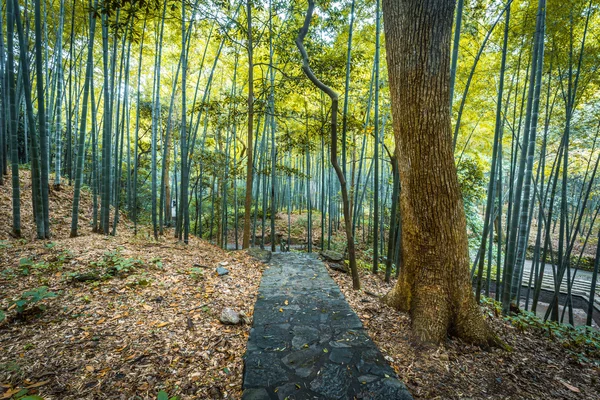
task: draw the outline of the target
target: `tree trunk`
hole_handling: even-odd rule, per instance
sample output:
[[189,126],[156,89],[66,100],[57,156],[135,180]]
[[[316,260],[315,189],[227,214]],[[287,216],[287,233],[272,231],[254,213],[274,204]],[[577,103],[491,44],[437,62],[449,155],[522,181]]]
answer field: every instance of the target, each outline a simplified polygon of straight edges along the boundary
[[451,0],[383,0],[383,9],[390,88],[401,185],[400,207],[403,226],[402,251],[403,269],[395,287],[384,299],[389,305],[410,312],[412,319],[412,328],[416,339],[421,342],[437,343],[443,341],[449,333],[473,344],[488,345],[498,341],[485,322],[473,295],[470,279],[466,222],[453,156],[450,114],[449,110],[450,40],[455,2]]
[[248,72],[248,118],[247,155],[247,163],[246,184],[244,221],[243,238],[243,243],[242,247],[245,249],[249,247],[250,243],[250,217],[252,201],[253,171],[253,107],[254,101],[253,86],[253,50],[251,2],[248,0],[246,4],[247,10],[247,30]]

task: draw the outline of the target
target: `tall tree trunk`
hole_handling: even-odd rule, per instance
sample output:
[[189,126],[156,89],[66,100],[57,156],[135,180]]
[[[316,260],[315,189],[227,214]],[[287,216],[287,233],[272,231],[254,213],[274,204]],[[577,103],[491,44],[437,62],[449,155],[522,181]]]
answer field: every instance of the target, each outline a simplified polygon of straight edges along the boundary
[[47,128],[46,110],[43,61],[42,52],[42,29],[41,0],[36,0],[34,9],[35,31],[36,35],[35,46],[36,87],[38,96],[37,101],[38,107],[37,111],[40,149],[40,180],[41,186],[40,191],[42,203],[42,213],[44,228],[44,238],[50,238],[49,207],[49,187],[48,168],[49,164],[48,160],[49,156]]
[[[93,77],[93,47],[95,32],[96,19],[93,14],[90,14],[90,27],[89,42],[83,98],[80,132],[78,146],[76,171],[74,197],[72,206],[71,237],[76,237],[78,233],[78,221],[80,194],[83,181],[84,153],[85,133],[86,129],[88,100],[91,84]],[[98,5],[97,0],[94,2],[94,8]]]
[[12,201],[13,223],[12,233],[17,238],[21,236],[20,200],[19,166],[18,153],[18,116],[16,87],[15,83],[14,48],[14,5],[12,1],[8,1],[6,10],[7,16],[7,60],[6,64],[8,97],[9,101],[7,106],[9,111],[8,115],[9,121],[8,125],[10,134],[11,169],[12,175]]
[[519,248],[524,249],[526,238],[527,219],[529,203],[533,160],[536,142],[537,112],[539,104],[539,98],[543,60],[543,40],[544,34],[545,0],[539,0],[534,41],[529,81],[523,142],[521,146],[521,156],[519,160],[511,220],[510,230],[508,235],[505,279],[503,284],[502,301],[504,314],[509,312],[512,294],[517,288],[519,277],[518,258]]
[[[62,51],[57,51],[57,67],[56,80],[57,92],[54,118],[55,134],[55,179],[54,184],[56,187],[60,186],[61,180],[61,169],[62,135],[62,104],[64,81]],[[59,31],[57,41],[57,48],[62,49],[62,38],[64,26],[64,0],[61,1],[59,14],[60,18],[59,27]]]
[[102,173],[101,196],[101,212],[100,225],[102,233],[108,236],[109,230],[110,196],[110,180],[111,158],[111,131],[112,117],[109,104],[112,96],[108,70],[109,65],[108,54],[108,22],[107,17],[103,15],[101,20],[102,26],[102,44],[104,83],[104,112],[102,148]]
[[[189,183],[188,152],[188,148],[186,124],[186,106],[187,102],[186,95],[187,61],[186,36],[185,15],[185,2],[182,2],[182,47],[181,51],[182,87],[182,119],[180,136],[181,152],[181,172],[182,176],[180,201],[181,207],[183,230],[183,239],[186,244],[189,242],[189,210],[188,197]],[[167,182],[168,180],[168,167],[163,173],[167,173]],[[168,152],[168,146],[165,150],[165,156]],[[193,24],[192,20],[189,27]]]
[[389,305],[411,312],[413,333],[418,341],[435,343],[443,341],[449,333],[471,343],[488,345],[497,341],[485,322],[473,295],[469,273],[469,261],[465,214],[454,162],[449,108],[450,42],[455,1],[451,0],[383,0],[383,10],[392,108],[401,184],[400,206],[403,226],[402,251],[403,269],[395,287],[384,299]]
[[245,249],[249,247],[250,241],[250,217],[252,200],[253,164],[253,107],[254,101],[253,86],[253,51],[252,26],[251,1],[247,0],[246,8],[247,16],[247,30],[248,72],[248,111],[247,154],[247,167],[246,182],[245,205],[244,219],[243,242],[242,247]]
[[40,153],[39,149],[38,136],[35,131],[35,116],[33,106],[32,95],[33,91],[30,79],[30,69],[29,67],[27,41],[19,10],[20,10],[18,0],[14,0],[15,20],[18,36],[21,60],[21,77],[23,89],[26,111],[25,118],[32,130],[29,138],[31,147],[31,167],[33,208],[37,231],[37,239],[46,239],[45,230],[41,188],[42,186],[40,162]]
[[457,5],[455,21],[454,30],[454,38],[453,42],[451,62],[450,79],[450,109],[452,114],[452,109],[456,76],[457,65],[462,23],[464,0],[458,0]]
[[379,121],[379,95],[380,47],[380,0],[376,0],[376,37],[375,60],[375,82],[374,139],[374,148],[373,152],[374,156],[373,160],[374,164],[373,199],[374,214],[373,215],[373,249],[372,272],[377,275],[379,262],[379,248],[378,244],[379,234],[379,184]]
[[[349,99],[350,76],[351,68],[351,60],[352,44],[353,32],[355,17],[355,0],[352,0],[351,6],[350,17],[351,18],[349,27],[347,51],[346,64],[345,86],[344,93],[343,113],[342,130],[342,167],[345,177],[347,171],[346,150],[347,122]],[[379,22],[379,12],[377,16]],[[353,209],[351,205],[350,209]]]

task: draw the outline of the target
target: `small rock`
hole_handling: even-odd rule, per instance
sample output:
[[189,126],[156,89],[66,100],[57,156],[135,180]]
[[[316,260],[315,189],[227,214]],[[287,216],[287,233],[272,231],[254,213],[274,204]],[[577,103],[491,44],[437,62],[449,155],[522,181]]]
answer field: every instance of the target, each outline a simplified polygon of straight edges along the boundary
[[327,263],[327,264],[331,269],[345,273],[347,273],[349,272],[347,267],[345,264],[331,263]]
[[244,311],[240,311],[239,314],[240,319],[242,324],[251,324],[251,319],[250,317],[246,315]]
[[216,268],[216,272],[218,276],[222,276],[227,275],[229,274],[229,270],[221,266],[220,266]]
[[229,262],[225,261],[220,262],[218,263],[219,265],[224,267],[225,266],[229,265]]
[[338,252],[330,250],[325,250],[320,253],[323,258],[327,261],[334,262],[339,262],[343,261],[344,257],[344,255]]
[[212,399],[219,399],[223,398],[221,391],[221,389],[215,386],[214,386],[209,389],[209,393]]
[[85,282],[96,281],[101,280],[101,276],[98,273],[94,272],[90,272],[88,273],[74,274],[71,278],[72,281],[81,282]]
[[263,263],[268,263],[271,259],[272,254],[271,251],[254,247],[246,250],[247,254],[252,257]]
[[240,314],[230,308],[225,308],[221,313],[220,318],[220,322],[227,325],[236,325],[240,323]]

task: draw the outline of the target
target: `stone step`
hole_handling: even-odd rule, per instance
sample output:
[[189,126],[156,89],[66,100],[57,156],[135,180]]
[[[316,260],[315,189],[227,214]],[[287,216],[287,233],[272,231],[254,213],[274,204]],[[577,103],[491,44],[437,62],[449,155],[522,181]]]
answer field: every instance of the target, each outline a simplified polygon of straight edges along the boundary
[[[583,297],[586,299],[589,297],[591,288],[591,282],[584,280],[575,280],[571,287],[571,291],[572,295],[578,295]],[[542,288],[551,291],[555,290],[553,277],[548,275],[544,275],[542,282]],[[600,307],[600,285],[598,285],[596,289],[596,295],[594,299],[594,304],[596,304]],[[526,287],[529,279],[529,271],[523,271],[523,286]],[[565,294],[568,293],[568,290],[566,282],[562,281],[560,292]],[[532,282],[532,288],[533,286],[533,280]]]

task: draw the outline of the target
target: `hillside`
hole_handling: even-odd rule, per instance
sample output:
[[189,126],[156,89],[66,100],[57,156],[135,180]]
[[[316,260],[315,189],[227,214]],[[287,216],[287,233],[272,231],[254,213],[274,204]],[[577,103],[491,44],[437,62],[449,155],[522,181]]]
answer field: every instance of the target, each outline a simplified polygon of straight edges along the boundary
[[[136,237],[130,228],[132,224],[123,215],[117,237],[94,234],[89,225],[92,210],[91,197],[85,193],[80,207],[81,237],[69,238],[72,188],[65,185],[51,192],[52,241],[35,241],[31,212],[31,200],[28,173],[22,173],[22,207],[23,239],[11,238],[10,187],[0,186],[0,309],[6,310],[6,320],[0,324],[0,398],[38,393],[45,399],[130,398],[134,395],[152,399],[160,389],[187,398],[239,398],[248,325],[224,325],[219,322],[220,313],[226,307],[252,315],[262,267],[243,253],[227,253],[199,239],[192,238],[188,246],[177,243],[170,230],[156,243],[144,230]],[[24,292],[43,288],[57,296],[26,305],[20,314],[12,301],[20,298]],[[220,264],[230,271],[220,278],[214,270]],[[42,298],[45,292],[41,289],[36,293]]]

